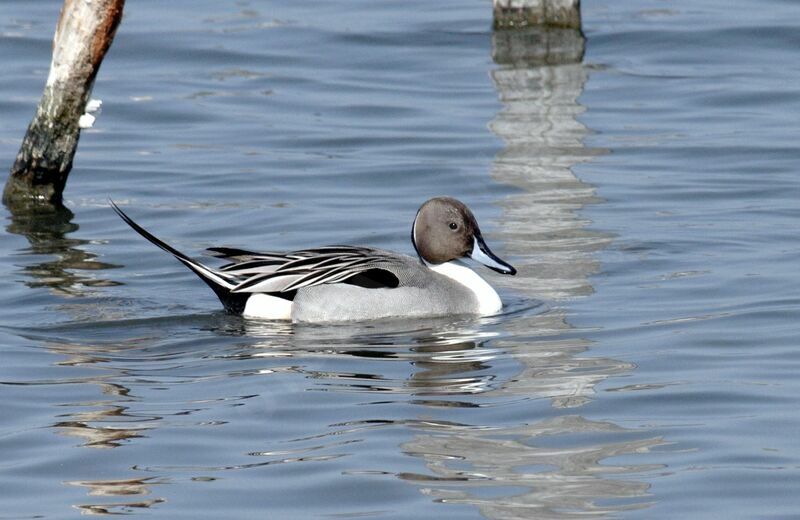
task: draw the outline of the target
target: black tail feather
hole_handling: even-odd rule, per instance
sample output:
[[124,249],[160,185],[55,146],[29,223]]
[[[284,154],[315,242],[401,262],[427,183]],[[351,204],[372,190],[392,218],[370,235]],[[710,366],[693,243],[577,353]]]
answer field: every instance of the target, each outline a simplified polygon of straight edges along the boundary
[[135,222],[116,205],[110,198],[109,203],[116,213],[132,228],[138,233],[152,243],[163,250],[170,253],[180,260],[192,263],[194,262],[187,256],[178,250],[154,236]]
[[116,213],[134,230],[143,237],[161,249],[171,254],[204,281],[216,294],[227,311],[236,314],[241,314],[250,295],[246,293],[232,293],[231,289],[237,284],[225,275],[202,264],[193,260],[183,253],[153,235],[134,221],[115,204],[110,198],[109,203]]

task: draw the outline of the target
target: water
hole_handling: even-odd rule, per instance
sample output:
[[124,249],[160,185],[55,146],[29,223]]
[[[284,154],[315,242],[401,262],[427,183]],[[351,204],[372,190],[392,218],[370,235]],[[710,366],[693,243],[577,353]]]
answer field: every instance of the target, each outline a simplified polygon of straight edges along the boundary
[[[794,517],[800,508],[800,419],[797,415],[800,279],[797,275],[799,197],[797,11],[792,1],[583,1],[586,48],[570,34],[551,35],[549,56],[502,34],[492,35],[487,2],[337,2],[128,2],[125,18],[93,91],[105,103],[93,130],[84,131],[66,194],[68,211],[35,219],[3,210],[0,393],[0,518],[73,518],[83,514],[126,514],[166,518],[366,518]],[[180,265],[133,233],[106,205],[109,195],[136,219],[188,253],[221,244],[271,249],[350,241],[409,252],[408,232],[418,204],[437,193],[460,197],[473,208],[493,249],[521,270],[515,279],[486,274],[509,305],[502,316],[296,327],[248,321],[223,314],[214,296]],[[60,2],[7,0],[0,4],[0,112],[0,162],[10,166],[45,81],[52,33]]]

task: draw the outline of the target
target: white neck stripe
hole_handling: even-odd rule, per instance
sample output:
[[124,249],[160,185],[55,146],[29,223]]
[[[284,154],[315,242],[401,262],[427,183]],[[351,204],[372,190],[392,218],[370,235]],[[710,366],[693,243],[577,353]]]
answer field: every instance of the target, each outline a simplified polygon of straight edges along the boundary
[[455,261],[451,261],[436,265],[431,265],[426,263],[432,270],[449,278],[464,286],[474,293],[477,299],[479,306],[479,313],[482,315],[490,315],[495,314],[502,309],[502,302],[496,291],[481,277],[470,268]]

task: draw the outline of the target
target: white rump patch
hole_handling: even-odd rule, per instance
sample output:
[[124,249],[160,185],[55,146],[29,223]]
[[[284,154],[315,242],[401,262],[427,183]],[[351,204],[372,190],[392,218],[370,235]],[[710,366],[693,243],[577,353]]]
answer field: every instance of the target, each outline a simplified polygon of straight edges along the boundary
[[278,320],[287,320],[291,319],[291,309],[294,302],[266,294],[258,293],[252,295],[246,302],[245,308],[242,314],[245,317]]
[[498,313],[502,308],[502,302],[496,291],[481,277],[470,268],[454,261],[436,265],[429,264],[430,269],[451,279],[459,283],[472,291],[475,295],[479,304],[479,308],[478,312],[482,315],[490,315]]

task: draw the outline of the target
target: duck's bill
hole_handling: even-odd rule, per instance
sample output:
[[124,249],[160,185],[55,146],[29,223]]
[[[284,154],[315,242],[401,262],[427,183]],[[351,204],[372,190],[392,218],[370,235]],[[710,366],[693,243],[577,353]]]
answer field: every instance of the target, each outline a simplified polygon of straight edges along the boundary
[[479,234],[474,237],[474,244],[473,249],[469,256],[474,260],[502,274],[515,275],[517,270],[512,266],[499,258],[490,250],[483,239]]

